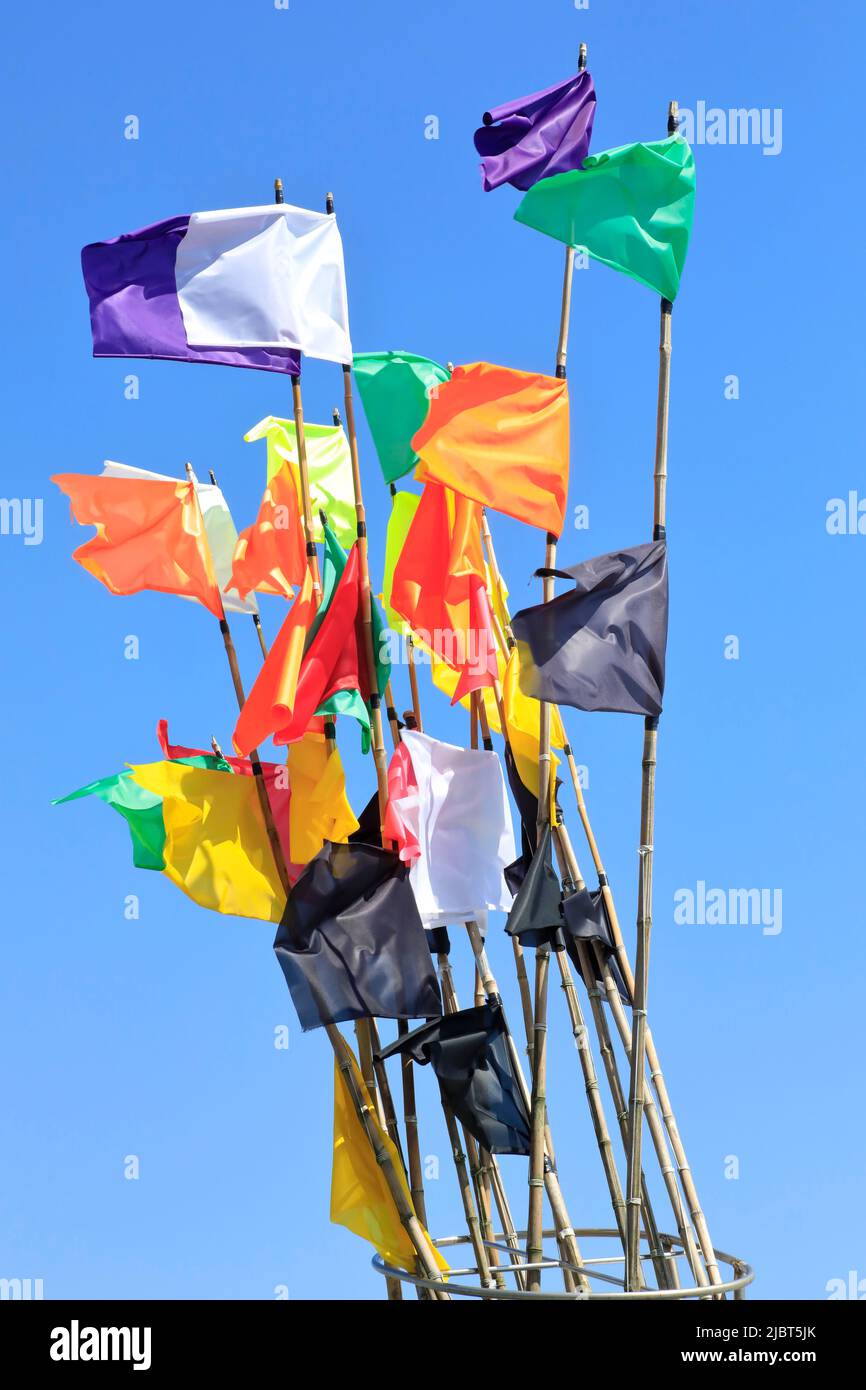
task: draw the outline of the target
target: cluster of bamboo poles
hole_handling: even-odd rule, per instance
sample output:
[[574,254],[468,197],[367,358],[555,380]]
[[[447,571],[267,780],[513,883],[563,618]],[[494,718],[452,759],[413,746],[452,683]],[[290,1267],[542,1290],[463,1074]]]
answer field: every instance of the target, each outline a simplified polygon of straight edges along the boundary
[[[626,1186],[621,1183],[580,997],[562,943],[536,948],[534,989],[530,985],[522,946],[512,939],[530,1075],[527,1081],[516,1039],[506,1023],[509,1048],[532,1126],[525,1247],[516,1227],[499,1164],[456,1119],[443,1096],[443,1112],[467,1229],[481,1285],[493,1289],[505,1287],[506,1272],[520,1291],[541,1292],[543,1267],[557,1264],[567,1292],[589,1293],[590,1283],[559,1180],[546,1100],[547,1002],[551,952],[555,958],[624,1259],[626,1290],[638,1291],[647,1285],[639,1243],[644,1235],[658,1288],[678,1288],[677,1258],[660,1235],[641,1161],[641,1131],[646,1122],[683,1251],[695,1283],[704,1288],[722,1281],[646,1017],[656,721],[647,720],[644,745],[636,970],[632,973],[609,884],[589,818],[572,749],[563,748],[580,819],[603,896],[618,965],[632,1004],[630,1023],[609,961],[599,943],[581,942],[577,948],[599,1052],[626,1161]],[[448,1299],[428,1236],[413,1064],[405,1055],[400,1060],[405,1153],[375,1019],[363,1019],[354,1027],[364,1089],[359,1088],[349,1045],[335,1024],[325,1028],[346,1087],[416,1255],[416,1273],[439,1286],[418,1296]],[[343,404],[354,486],[365,655],[371,693],[371,736],[381,825],[387,799],[387,770],[381,702],[377,693],[366,519],[361,482],[350,365],[343,365]],[[654,490],[654,535],[664,536],[671,305],[663,299]],[[292,376],[292,399],[306,552],[315,596],[322,594],[312,515],[300,377]],[[503,1004],[477,921],[465,922],[475,964],[474,1000]],[[540,715],[538,833],[543,834],[550,820],[550,706],[542,702]],[[564,889],[571,892],[586,885],[560,811],[551,830]],[[256,749],[250,757],[264,820],[282,886],[289,893],[289,876]],[[574,252],[567,247],[556,361],[556,376],[565,377]],[[471,700],[471,745],[493,747],[484,699],[476,691]],[[445,1013],[459,1008],[451,960],[444,946],[436,952]],[[220,627],[238,705],[244,706],[244,690],[230,628],[223,612]],[[419,686],[411,637],[407,645],[412,708],[405,715],[406,723],[423,730]],[[544,1197],[552,1214],[559,1260],[544,1260]],[[629,1066],[628,1103],[607,1018],[611,1018]],[[486,516],[482,532],[491,575],[496,585],[502,581]],[[381,1129],[391,1137],[412,1196],[409,1203],[390,1154],[380,1140]],[[400,727],[389,684],[384,696],[393,747],[398,746]],[[546,536],[545,572],[555,568],[556,536]],[[504,737],[508,737],[502,693],[497,681],[494,690]],[[257,614],[253,617],[263,657],[268,651]],[[554,578],[544,574],[544,602],[553,596]],[[402,1297],[399,1281],[388,1279],[389,1298]],[[333,722],[324,727],[331,748],[335,747]],[[504,649],[514,642],[508,630],[500,635]],[[282,184],[275,181],[276,201],[282,202]]]

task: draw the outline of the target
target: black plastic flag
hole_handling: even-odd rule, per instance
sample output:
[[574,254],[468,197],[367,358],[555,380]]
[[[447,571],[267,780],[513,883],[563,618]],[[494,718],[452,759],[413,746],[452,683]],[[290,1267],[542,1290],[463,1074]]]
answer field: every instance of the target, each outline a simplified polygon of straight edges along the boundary
[[516,896],[506,923],[506,933],[518,937],[523,947],[533,947],[552,942],[562,927],[562,892],[559,879],[552,861],[552,835],[549,823],[545,828]]

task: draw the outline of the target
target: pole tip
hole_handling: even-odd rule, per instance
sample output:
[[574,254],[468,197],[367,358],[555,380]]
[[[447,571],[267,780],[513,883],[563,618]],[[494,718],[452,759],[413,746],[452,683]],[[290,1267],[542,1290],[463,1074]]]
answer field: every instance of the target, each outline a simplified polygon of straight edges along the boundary
[[580,43],[579,47],[578,70],[580,72],[585,70],[587,61],[587,43]]
[[677,133],[679,119],[678,116],[678,102],[674,100],[669,103],[668,112],[668,122],[667,127],[669,136]]
[[185,465],[185,469],[186,473],[188,479],[192,480],[193,476],[193,469],[191,464],[188,460]]
[[334,426],[340,427],[342,422],[339,408],[335,407],[332,410],[332,417]]
[[275,202],[279,204],[284,202],[283,189],[283,184],[281,178],[278,177],[274,179],[274,186]]
[[329,191],[326,195],[326,211],[329,215],[334,213],[334,200],[333,193]]
[[319,509],[319,515],[321,523],[324,528],[328,523],[328,519],[327,515],[323,509]]

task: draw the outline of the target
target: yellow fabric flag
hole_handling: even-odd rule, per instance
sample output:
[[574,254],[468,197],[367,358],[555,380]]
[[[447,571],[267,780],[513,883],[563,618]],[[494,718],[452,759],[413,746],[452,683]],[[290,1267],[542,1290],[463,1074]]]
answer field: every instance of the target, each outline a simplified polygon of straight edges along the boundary
[[[516,647],[510,652],[503,682],[503,703],[509,739],[521,782],[537,797],[539,790],[539,774],[540,702],[523,694],[519,682],[519,655]],[[567,739],[558,710],[551,707],[551,745],[555,748],[564,748]],[[555,821],[555,787],[559,759],[551,753],[551,819]]]
[[[331,1192],[330,1219],[372,1243],[382,1258],[388,1263],[413,1271],[416,1265],[416,1251],[402,1223],[387,1183],[354,1106],[350,1092],[339,1065],[335,1059],[334,1106],[334,1141]],[[410,1206],[411,1196],[397,1151],[389,1136],[380,1126],[359,1069],[353,1056],[352,1067],[358,1088],[368,1108],[369,1118],[390,1158],[401,1187]],[[433,1246],[438,1266],[444,1272],[450,1267]]]
[[309,731],[301,740],[288,746],[288,768],[290,789],[289,824],[290,860],[296,864],[307,864],[321,849],[325,840],[344,842],[358,827],[358,822],[347,799],[344,770],[336,746],[330,753],[324,735]]
[[133,781],[163,799],[163,818],[165,830],[164,860],[166,876],[197,904],[214,911],[280,923],[286,900],[265,828],[254,778],[163,761],[131,768]]

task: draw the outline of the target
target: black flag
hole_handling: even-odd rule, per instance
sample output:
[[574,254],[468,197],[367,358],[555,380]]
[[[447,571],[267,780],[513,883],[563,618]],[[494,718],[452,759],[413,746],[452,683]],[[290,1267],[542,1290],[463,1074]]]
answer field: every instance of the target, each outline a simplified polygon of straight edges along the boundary
[[551,943],[562,926],[562,892],[559,879],[552,861],[552,832],[549,824],[544,827],[544,832],[517,893],[506,923],[505,932],[518,937],[523,947],[534,947],[546,943]]
[[374,1016],[401,1019],[436,1017],[441,1013],[441,996],[424,931],[408,877],[408,867],[394,854],[375,845],[327,843],[306,867],[290,892],[274,945],[304,1032],[329,1023]]
[[500,1005],[489,1003],[449,1014],[419,1028],[382,1051],[382,1058],[404,1052],[421,1064],[430,1063],[439,1081],[444,1098],[455,1114],[479,1143],[491,1153],[528,1155],[530,1151],[530,1122],[516,1076]]
[[587,985],[581,965],[576,941],[596,942],[601,946],[605,959],[609,966],[621,998],[626,1004],[631,1002],[614,953],[613,935],[608,921],[602,889],[591,892],[584,888],[568,895],[563,899],[564,934],[569,955]]
[[662,707],[668,615],[668,580],[666,544],[662,540],[593,558],[556,574],[574,579],[575,588],[547,603],[521,610],[511,623],[520,653],[520,685],[525,694],[537,699],[590,711],[613,711],[658,716]]

